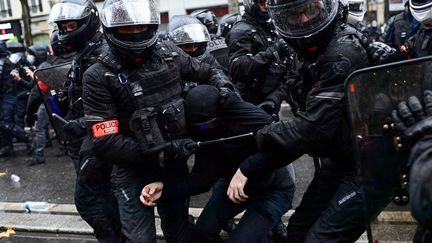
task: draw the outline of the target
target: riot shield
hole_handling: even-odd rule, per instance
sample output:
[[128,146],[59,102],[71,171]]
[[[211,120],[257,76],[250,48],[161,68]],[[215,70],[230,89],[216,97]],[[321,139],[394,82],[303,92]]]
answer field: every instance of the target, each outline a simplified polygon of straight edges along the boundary
[[415,95],[422,99],[424,89],[432,89],[432,57],[428,57],[377,66],[356,71],[348,77],[345,85],[348,104],[348,109],[354,141],[354,150],[359,172],[363,181],[364,193],[367,205],[366,210],[366,221],[369,222],[374,219],[385,206],[392,200],[395,204],[404,205],[409,202],[408,187],[408,169],[406,165],[409,153],[408,147],[403,143],[400,133],[394,129],[391,117],[392,110],[396,109],[398,103],[406,100],[411,96]]
[[70,139],[63,131],[64,120],[57,119],[52,115],[55,114],[59,117],[64,117],[67,113],[69,107],[64,89],[64,84],[67,79],[72,65],[71,62],[35,70],[35,78],[37,81],[37,86],[43,98],[43,101],[50,118],[51,123],[61,144],[67,143]]

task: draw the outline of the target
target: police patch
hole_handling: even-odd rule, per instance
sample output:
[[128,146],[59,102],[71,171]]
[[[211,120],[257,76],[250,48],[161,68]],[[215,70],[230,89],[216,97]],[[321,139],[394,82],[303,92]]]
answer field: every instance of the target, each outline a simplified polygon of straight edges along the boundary
[[108,121],[102,122],[92,125],[92,129],[93,137],[96,138],[119,133],[118,132],[118,120],[110,120]]

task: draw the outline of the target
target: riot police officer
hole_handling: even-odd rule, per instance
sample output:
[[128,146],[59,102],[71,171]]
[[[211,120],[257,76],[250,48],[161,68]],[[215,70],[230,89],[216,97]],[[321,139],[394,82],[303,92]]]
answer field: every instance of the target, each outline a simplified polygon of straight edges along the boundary
[[[101,16],[105,36],[110,50],[100,58],[98,62],[87,70],[84,75],[84,108],[87,126],[94,146],[93,150],[97,157],[104,161],[114,164],[113,177],[116,197],[119,203],[122,231],[129,242],[155,242],[154,209],[141,204],[139,197],[142,188],[148,183],[160,180],[162,176],[169,179],[184,176],[187,172],[186,159],[191,152],[185,147],[191,141],[185,137],[184,108],[181,96],[181,88],[182,80],[189,80],[201,83],[210,83],[220,88],[227,87],[233,89],[232,85],[222,71],[194,59],[170,42],[157,43],[157,31],[161,20],[157,0],[106,0],[102,9]],[[188,197],[183,197],[176,200],[158,202],[158,209],[161,220],[161,226],[167,242],[188,242],[193,236],[192,226],[188,221]],[[161,170],[161,165],[175,170]]]
[[207,45],[210,40],[210,35],[207,28],[198,20],[192,16],[184,15],[177,15],[172,17],[167,27],[168,37],[171,41],[185,52],[191,56],[202,62],[221,67],[217,61],[212,54],[207,51]]
[[409,6],[409,0],[404,0],[404,11],[398,14],[393,18],[391,23],[389,23],[389,27],[384,38],[384,41],[386,44],[400,46],[404,44],[410,37],[414,36],[420,26],[418,22],[414,19]]
[[58,30],[59,52],[72,53],[72,66],[64,83],[65,91],[69,108],[64,118],[69,121],[63,128],[64,132],[71,138],[67,146],[68,153],[73,161],[77,176],[75,192],[75,204],[81,216],[94,230],[96,238],[102,242],[117,242],[121,240],[121,228],[117,203],[113,194],[110,181],[111,167],[108,163],[101,161],[94,156],[92,150],[93,145],[86,133],[82,100],[82,75],[97,59],[107,48],[106,43],[100,30],[100,22],[98,10],[92,0],[62,0],[51,8],[50,22],[56,25]]
[[279,87],[283,83],[285,74],[287,71],[284,61],[288,56],[289,48],[278,40],[266,8],[265,0],[244,0],[245,12],[240,21],[237,21],[225,39],[229,49],[230,67],[230,74],[241,94],[243,99],[256,105],[259,105],[271,115],[277,116],[284,94],[280,92]]
[[[329,158],[332,170],[340,177],[330,181],[319,180],[312,183],[288,224],[288,242],[354,242],[365,230],[365,221],[374,218],[389,202],[388,196],[374,198],[374,204],[368,215],[364,214],[364,197],[355,164],[347,108],[344,97],[344,80],[352,71],[369,65],[366,48],[363,44],[361,33],[341,21],[339,2],[335,0],[310,1],[270,0],[267,4],[277,31],[296,52],[304,62],[295,74],[288,79],[290,96],[294,100],[289,103],[298,105],[298,116],[288,120],[269,125],[257,132],[256,140],[263,154],[251,157],[242,163],[231,181],[228,193],[232,201],[241,201],[246,197],[243,187],[248,180],[293,161],[306,153],[322,158]],[[336,183],[336,190],[326,191],[327,185],[333,189]],[[270,158],[267,163],[262,163],[262,157]]]
[[411,0],[409,3],[411,13],[416,20],[422,24],[419,29],[416,33],[414,39],[414,43],[408,43],[411,41],[406,42],[409,49],[413,49],[409,52],[415,57],[419,57],[428,56],[432,54],[432,26],[431,24],[432,16],[428,14],[423,13],[432,11],[432,9],[430,5],[430,1],[425,1]]
[[198,19],[207,29],[210,34],[211,40],[208,42],[207,47],[208,52],[210,52],[223,67],[228,66],[229,62],[228,51],[227,46],[225,42],[225,38],[221,36],[217,35],[218,30],[219,26],[217,19],[213,11],[206,9],[201,10],[197,10],[191,13],[190,15]]

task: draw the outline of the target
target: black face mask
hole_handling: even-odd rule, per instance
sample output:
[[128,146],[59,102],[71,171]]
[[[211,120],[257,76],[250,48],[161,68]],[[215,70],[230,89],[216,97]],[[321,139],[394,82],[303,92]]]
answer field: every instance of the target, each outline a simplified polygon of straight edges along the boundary
[[261,20],[266,21],[268,21],[270,18],[270,16],[268,12],[267,11],[263,12],[260,11],[257,17]]
[[145,41],[153,37],[153,35],[149,34],[149,31],[143,31],[145,32],[130,34],[124,34],[116,33],[114,34],[116,38],[123,41],[132,42],[138,42]]

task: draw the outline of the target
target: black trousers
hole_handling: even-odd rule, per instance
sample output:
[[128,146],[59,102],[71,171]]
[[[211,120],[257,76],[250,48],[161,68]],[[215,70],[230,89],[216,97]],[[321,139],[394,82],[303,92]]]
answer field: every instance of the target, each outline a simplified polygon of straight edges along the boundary
[[[288,225],[288,242],[355,242],[366,229],[366,222],[371,220],[377,216],[391,200],[391,193],[378,193],[374,195],[368,195],[367,199],[355,169],[344,167],[327,159],[321,159],[315,158],[315,163],[316,171],[313,179],[303,197],[301,202],[290,219]],[[366,214],[366,202],[369,201],[369,207]]]

